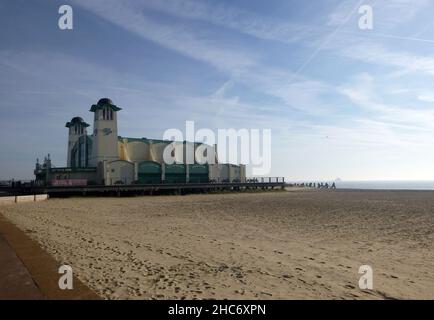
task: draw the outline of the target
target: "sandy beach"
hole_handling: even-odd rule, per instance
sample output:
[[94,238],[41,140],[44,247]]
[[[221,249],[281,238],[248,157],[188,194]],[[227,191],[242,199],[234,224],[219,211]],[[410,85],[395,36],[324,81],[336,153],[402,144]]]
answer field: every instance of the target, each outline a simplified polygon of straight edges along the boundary
[[[51,199],[43,202],[0,205],[0,212],[37,242],[60,263],[71,265],[76,276],[105,299],[363,299],[434,299],[434,192],[412,191],[313,191],[308,191],[172,196],[156,196],[121,198],[83,198]],[[361,290],[358,286],[358,267],[365,264],[372,266],[374,273],[374,290]]]

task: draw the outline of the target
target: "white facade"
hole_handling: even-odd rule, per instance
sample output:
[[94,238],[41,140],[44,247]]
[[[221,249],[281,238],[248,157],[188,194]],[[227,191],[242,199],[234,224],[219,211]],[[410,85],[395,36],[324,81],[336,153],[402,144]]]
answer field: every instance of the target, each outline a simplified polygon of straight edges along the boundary
[[91,112],[94,112],[94,123],[93,140],[92,153],[89,162],[90,166],[96,166],[99,162],[106,161],[112,161],[119,160],[118,143],[117,116],[117,111],[121,110],[114,105],[109,99],[101,99],[97,105],[92,106]]
[[[90,176],[87,180],[92,183],[109,185],[137,183],[139,174],[138,165],[149,160],[161,166],[161,181],[166,181],[166,165],[164,159],[164,153],[166,148],[172,141],[138,138],[124,138],[118,136],[117,121],[117,112],[121,110],[109,98],[103,98],[91,107],[90,111],[94,113],[93,134],[88,137],[86,128],[90,126],[79,117],[75,117],[65,125],[69,128],[68,141],[68,167],[79,169],[94,169],[94,180]],[[208,164],[208,169],[204,174],[209,180],[217,182],[224,182],[245,181],[245,166],[239,166],[227,164],[218,164],[217,145],[212,146],[199,143],[180,141],[174,143],[175,147],[172,153],[175,159],[175,163],[182,164]],[[186,180],[188,183],[190,174],[190,166],[185,167]],[[193,174],[197,181],[204,181],[197,177],[202,173]],[[191,166],[192,170],[197,167]]]
[[109,162],[107,160],[104,167],[105,171],[105,185],[125,184],[127,185],[131,183],[136,180],[136,171],[137,169],[134,163],[122,160],[117,160]]

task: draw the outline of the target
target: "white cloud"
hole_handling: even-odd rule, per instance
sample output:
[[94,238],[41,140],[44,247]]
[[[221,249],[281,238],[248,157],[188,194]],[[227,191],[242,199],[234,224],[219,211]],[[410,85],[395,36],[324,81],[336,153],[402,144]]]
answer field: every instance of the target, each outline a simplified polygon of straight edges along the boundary
[[[396,26],[408,23],[417,16],[417,14],[432,4],[431,0],[368,0],[361,3],[364,5],[370,5],[373,9],[375,28],[381,28],[384,30],[389,30],[395,28]],[[327,25],[335,26],[340,25],[354,5],[356,1],[352,0],[344,0],[337,5],[329,15],[328,18]],[[353,27],[357,27],[357,23],[353,23]],[[353,18],[358,20],[358,15]]]
[[417,98],[422,101],[427,102],[434,102],[434,94],[424,94],[422,95],[418,95]]
[[215,25],[235,30],[242,33],[261,39],[272,40],[289,43],[315,36],[324,32],[324,30],[313,26],[297,24],[279,20],[261,15],[237,8],[233,6],[230,7],[221,3],[210,3],[206,1],[178,0],[168,0],[164,1],[154,0],[148,0],[143,4],[147,7],[179,17],[183,18],[199,20],[211,23]]
[[209,63],[217,68],[235,73],[245,68],[255,64],[252,53],[248,53],[241,47],[234,47],[229,44],[225,44],[221,42],[214,42],[204,37],[200,37],[194,32],[183,25],[167,24],[163,24],[156,21],[143,13],[141,6],[135,1],[96,0],[92,1],[78,0],[74,0],[77,4],[90,11],[102,18],[143,38],[154,42],[162,46],[176,51],[191,58]]
[[[375,78],[368,74],[362,74],[357,77],[353,83],[344,85],[339,87],[339,91],[351,100],[355,105],[368,112],[370,116],[374,119],[388,125],[392,128],[397,129],[407,129],[416,132],[423,132],[428,138],[423,141],[432,143],[431,136],[434,136],[434,129],[431,124],[434,123],[434,109],[421,109],[414,106],[403,106],[387,103],[383,101],[384,99],[381,94],[382,90],[381,84],[375,81]],[[403,130],[395,134],[401,135]]]
[[[259,37],[264,37],[272,39],[282,39],[295,31],[288,25],[277,24],[272,20],[264,22],[264,19],[249,13],[240,10],[219,5],[211,7],[202,2],[180,1],[159,2],[155,1],[148,2],[142,5],[131,1],[92,1],[92,2],[77,0],[79,4],[88,10],[128,31],[161,45],[198,60],[204,61],[226,72],[232,83],[240,82],[261,93],[280,99],[280,104],[277,108],[286,109],[290,107],[311,114],[325,113],[332,106],[320,102],[319,95],[332,89],[319,81],[311,80],[288,71],[262,63],[255,57],[255,53],[239,48],[230,48],[223,42],[210,40],[211,36],[205,39],[198,36],[197,30],[192,30],[185,27],[181,28],[177,25],[159,23],[154,21],[143,13],[143,8],[149,6],[181,16],[207,20],[219,25],[226,26],[245,32],[249,30]],[[222,106],[229,106],[228,102],[238,102],[238,97],[227,98]]]

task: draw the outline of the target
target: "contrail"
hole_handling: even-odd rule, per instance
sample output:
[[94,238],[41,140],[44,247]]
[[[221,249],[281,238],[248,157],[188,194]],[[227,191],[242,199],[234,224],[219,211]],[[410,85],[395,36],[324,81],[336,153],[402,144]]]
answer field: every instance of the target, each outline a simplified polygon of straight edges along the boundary
[[408,37],[392,35],[381,33],[374,32],[369,34],[370,35],[387,38],[403,40],[414,41],[428,43],[434,43],[434,40],[425,39],[421,38]]
[[312,54],[297,70],[293,76],[293,78],[297,77],[299,73],[303,71],[306,66],[311,62],[322,49],[325,45],[329,43],[329,42],[340,29],[344,26],[354,13],[361,5],[364,1],[365,0],[360,0],[355,7],[351,10],[347,16],[342,22],[332,33],[328,35],[324,41],[320,44]]

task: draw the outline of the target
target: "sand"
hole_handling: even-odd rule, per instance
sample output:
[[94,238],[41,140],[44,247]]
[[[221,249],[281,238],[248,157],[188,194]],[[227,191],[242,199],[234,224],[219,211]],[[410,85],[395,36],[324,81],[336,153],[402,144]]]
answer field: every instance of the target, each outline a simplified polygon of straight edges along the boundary
[[[124,198],[84,198],[52,199],[43,202],[1,205],[0,212],[42,245],[57,261],[71,265],[76,276],[105,299],[360,299],[434,299],[434,192],[410,191],[307,191],[171,196],[155,196]],[[360,266],[366,264],[372,266],[374,274],[374,290],[361,290],[358,286]]]

